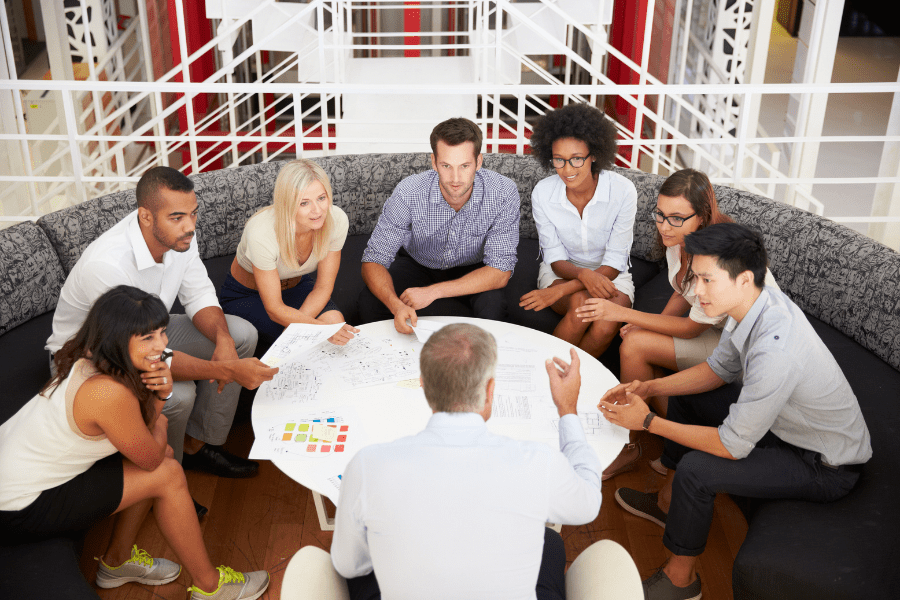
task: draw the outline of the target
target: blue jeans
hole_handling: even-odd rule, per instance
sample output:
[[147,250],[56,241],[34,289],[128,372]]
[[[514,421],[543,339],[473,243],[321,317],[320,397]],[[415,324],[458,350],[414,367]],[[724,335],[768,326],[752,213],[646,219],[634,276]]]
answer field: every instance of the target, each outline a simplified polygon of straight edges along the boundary
[[[258,352],[265,352],[280,335],[285,330],[283,326],[271,320],[266,311],[258,291],[247,287],[236,281],[229,272],[220,292],[220,304],[225,313],[239,316],[251,323],[258,330],[259,338],[257,346]],[[281,291],[283,304],[294,308],[299,309],[313,289],[316,281],[315,273],[303,275],[298,285]],[[336,304],[330,298],[320,314],[334,310],[339,310]]]
[[[728,493],[751,498],[770,499],[794,499],[818,502],[830,502],[845,496],[854,486],[860,474],[854,466],[831,467],[823,465],[819,453],[797,447],[780,439],[770,431],[757,444],[746,458],[735,460],[715,456],[666,440],[662,462],[668,469],[676,469],[663,543],[676,556],[697,556],[703,553],[711,524],[716,493]],[[730,405],[736,401],[739,387],[733,384],[708,393],[670,399],[667,420],[679,423],[707,426],[719,426],[728,414]]]

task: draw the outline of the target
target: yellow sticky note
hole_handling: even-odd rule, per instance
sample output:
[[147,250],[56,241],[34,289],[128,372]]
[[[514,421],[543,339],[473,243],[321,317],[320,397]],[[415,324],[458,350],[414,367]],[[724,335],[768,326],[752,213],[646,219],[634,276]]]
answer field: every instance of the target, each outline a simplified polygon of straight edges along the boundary
[[397,387],[408,389],[417,389],[421,387],[421,380],[418,378],[413,378],[415,379],[404,380],[397,383]]
[[337,435],[337,429],[323,424],[313,424],[311,435],[319,439],[329,442],[334,442]]

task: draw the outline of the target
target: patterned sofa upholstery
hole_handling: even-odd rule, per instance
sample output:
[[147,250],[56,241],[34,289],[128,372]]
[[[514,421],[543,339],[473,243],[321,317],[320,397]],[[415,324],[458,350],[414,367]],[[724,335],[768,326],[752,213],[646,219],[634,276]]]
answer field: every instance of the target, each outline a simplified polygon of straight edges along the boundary
[[[853,493],[839,502],[823,505],[786,501],[745,504],[750,530],[735,562],[733,574],[735,598],[825,598],[891,597],[900,583],[895,536],[900,530],[900,511],[893,510],[900,493],[900,336],[900,254],[851,230],[807,212],[728,187],[715,188],[723,210],[738,221],[763,231],[772,270],[782,289],[800,305],[835,356],[857,394],[871,432],[875,454]],[[106,195],[0,232],[0,364],[0,423],[6,420],[40,388],[49,375],[44,347],[61,285],[87,244],[135,208],[133,190]],[[357,293],[362,287],[358,260],[385,201],[402,178],[430,168],[429,154],[337,155],[316,159],[331,177],[335,201],[350,217],[350,231],[333,297],[352,323]],[[269,202],[282,161],[193,175],[199,204],[198,244],[213,280],[218,286],[224,278],[248,217]],[[0,597],[59,597],[94,597],[92,589],[79,576],[70,541],[54,540],[45,544],[0,549]],[[518,297],[535,286],[538,248],[530,201],[532,186],[551,173],[526,156],[484,155],[484,166],[516,180],[522,198],[519,261],[506,291],[512,321],[547,331],[559,320],[549,309],[536,314],[515,309]],[[652,211],[662,177],[631,170],[616,169],[635,183],[639,197],[631,264],[637,286],[636,307],[659,312],[672,292],[659,269],[661,256]],[[44,550],[62,563],[59,578],[20,577]]]

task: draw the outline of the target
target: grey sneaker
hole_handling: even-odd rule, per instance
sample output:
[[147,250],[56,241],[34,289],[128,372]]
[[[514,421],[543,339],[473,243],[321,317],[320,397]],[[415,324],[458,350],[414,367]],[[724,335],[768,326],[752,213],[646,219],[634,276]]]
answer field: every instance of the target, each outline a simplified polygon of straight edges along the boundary
[[174,581],[181,574],[181,565],[162,558],[153,558],[144,550],[139,550],[135,544],[132,550],[131,558],[118,567],[110,567],[100,560],[96,580],[97,586],[104,589],[115,588],[130,582],[134,582],[149,585],[162,585]]
[[665,573],[661,566],[653,575],[646,580],[642,582],[645,600],[698,600],[702,597],[700,576],[697,574],[696,580],[686,587],[679,587],[674,585]]
[[188,590],[191,594],[190,600],[255,600],[263,594],[269,585],[269,575],[266,570],[242,573],[225,566],[219,566],[219,586],[213,593],[207,593],[194,586],[189,587]]
[[658,493],[644,493],[628,488],[618,488],[615,494],[616,500],[620,506],[630,513],[648,520],[664,528],[665,527],[667,515],[658,506]]

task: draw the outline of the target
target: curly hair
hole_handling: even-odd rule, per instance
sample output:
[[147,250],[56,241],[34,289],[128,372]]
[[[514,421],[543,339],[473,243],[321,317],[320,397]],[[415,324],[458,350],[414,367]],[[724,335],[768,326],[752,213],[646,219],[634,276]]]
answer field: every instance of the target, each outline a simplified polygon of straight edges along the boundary
[[574,138],[582,141],[588,146],[589,154],[596,159],[592,164],[592,173],[597,174],[612,167],[614,163],[617,150],[616,138],[617,134],[614,124],[599,109],[584,103],[568,105],[546,114],[535,124],[530,141],[533,156],[544,166],[548,165],[552,157],[552,145],[559,138]]

